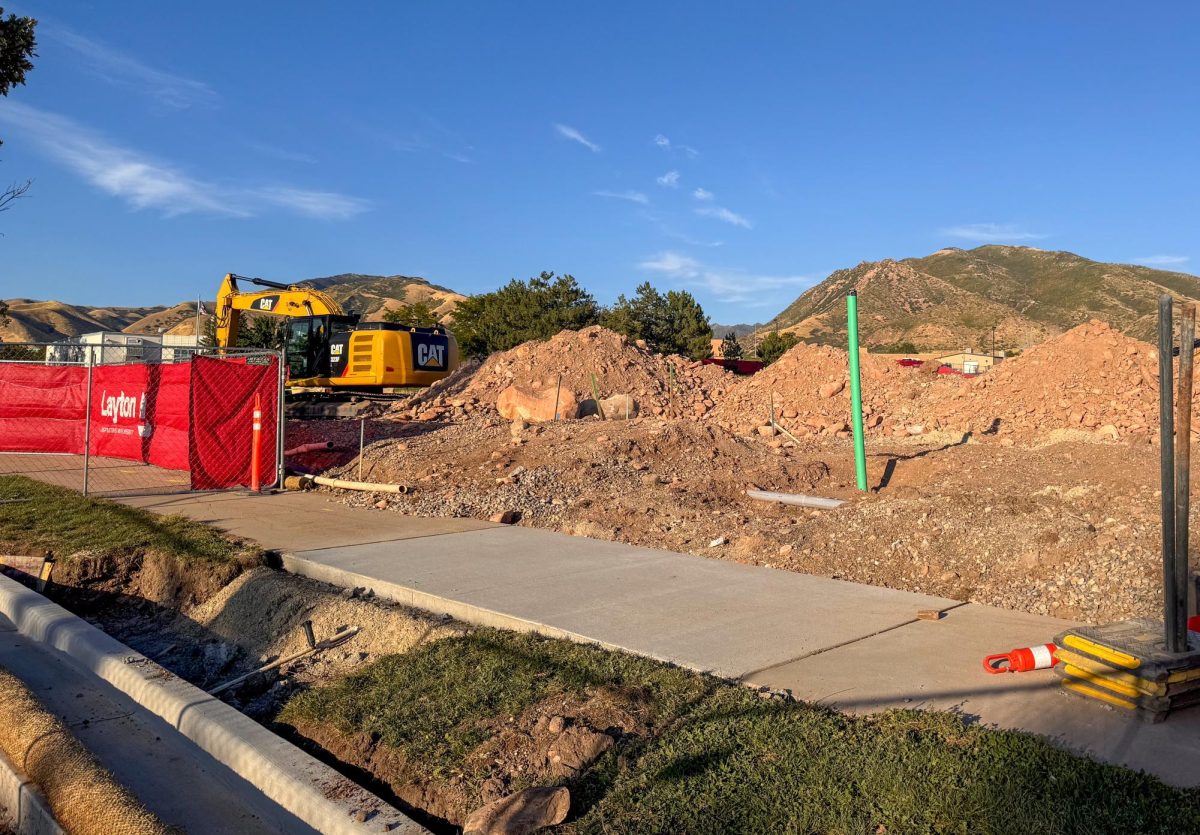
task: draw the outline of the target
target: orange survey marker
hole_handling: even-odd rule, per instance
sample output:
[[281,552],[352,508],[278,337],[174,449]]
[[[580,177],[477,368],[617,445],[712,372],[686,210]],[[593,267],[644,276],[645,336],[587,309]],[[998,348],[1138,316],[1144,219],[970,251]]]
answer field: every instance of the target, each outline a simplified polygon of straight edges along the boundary
[[1056,645],[1048,643],[1025,648],[1019,648],[1006,653],[990,655],[984,658],[983,663],[985,671],[992,674],[1022,672],[1052,668],[1058,661],[1055,655],[1057,649]]

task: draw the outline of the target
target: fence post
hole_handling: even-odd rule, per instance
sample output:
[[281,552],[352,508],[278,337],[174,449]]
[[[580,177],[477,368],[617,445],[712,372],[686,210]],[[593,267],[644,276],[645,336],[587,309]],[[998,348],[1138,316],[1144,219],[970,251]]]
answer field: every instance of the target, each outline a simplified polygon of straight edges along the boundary
[[93,369],[94,365],[89,350],[87,359],[86,392],[84,446],[83,477],[82,494],[87,497],[89,490],[91,415],[93,395]]
[[277,411],[278,409],[276,440],[277,445],[276,462],[276,488],[282,490],[284,485],[285,467],[284,457],[286,424],[285,399],[286,377],[285,352],[279,351],[276,355],[278,366]]

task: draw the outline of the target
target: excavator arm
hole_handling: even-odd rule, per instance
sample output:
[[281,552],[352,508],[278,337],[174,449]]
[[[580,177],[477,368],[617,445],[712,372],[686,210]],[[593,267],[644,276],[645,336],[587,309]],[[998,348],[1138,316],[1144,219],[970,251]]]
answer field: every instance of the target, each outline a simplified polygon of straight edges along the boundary
[[[333,298],[318,290],[274,282],[259,278],[249,278],[228,273],[222,282],[216,301],[216,342],[218,347],[236,347],[242,311],[290,317],[322,315],[344,315],[343,309]],[[254,292],[240,291],[238,284],[239,280],[270,289]]]

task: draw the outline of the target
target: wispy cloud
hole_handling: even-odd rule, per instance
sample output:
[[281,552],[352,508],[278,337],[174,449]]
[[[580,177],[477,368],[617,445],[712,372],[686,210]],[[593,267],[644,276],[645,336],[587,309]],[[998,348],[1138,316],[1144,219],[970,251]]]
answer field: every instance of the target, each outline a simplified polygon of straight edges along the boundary
[[219,96],[208,84],[149,66],[127,54],[93,39],[62,27],[50,27],[47,35],[68,47],[83,58],[94,73],[110,83],[136,88],[170,107],[182,109],[197,105],[214,106],[219,102]]
[[676,170],[672,170],[656,178],[656,182],[661,186],[672,188],[678,188],[680,177],[680,172]]
[[733,225],[748,229],[752,229],[753,223],[743,216],[723,207],[711,206],[707,206],[698,208],[694,210],[696,214],[714,218]]
[[557,123],[553,125],[555,131],[562,137],[578,143],[589,149],[593,152],[598,153],[602,150],[601,146],[591,141],[576,128]]
[[281,185],[250,186],[221,183],[195,177],[172,165],[130,148],[122,147],[70,119],[16,102],[0,103],[0,123],[18,129],[29,137],[43,153],[63,164],[92,185],[138,209],[156,209],[171,217],[192,212],[237,217],[251,217],[270,209],[282,209],[302,216],[325,219],[345,219],[368,209],[367,201],[333,192],[314,191]]
[[1015,224],[977,223],[949,227],[941,230],[943,235],[976,241],[989,242],[1016,241],[1044,239],[1050,235],[1025,230]]
[[1133,263],[1154,266],[1176,266],[1184,264],[1190,260],[1190,256],[1158,254],[1142,258],[1134,259]]
[[796,275],[790,276],[759,274],[742,269],[711,266],[691,257],[672,251],[665,251],[642,261],[637,266],[641,269],[662,274],[683,284],[704,289],[719,301],[729,303],[753,303],[766,305],[775,303],[775,299],[764,299],[763,294],[770,291],[811,285],[814,281],[813,277]]
[[714,199],[714,194],[706,189],[697,187],[692,193],[693,198],[699,201],[710,201]]
[[660,133],[654,137],[654,143],[665,150],[670,151],[678,151],[686,154],[689,158],[694,159],[698,158],[701,154],[698,150],[691,146],[673,143],[669,138]]
[[597,196],[628,201],[642,205],[649,205],[649,199],[647,195],[641,192],[630,190],[622,192],[617,192],[601,190],[592,193]]
[[418,129],[409,129],[398,132],[383,132],[370,128],[365,131],[393,149],[403,153],[432,153],[462,164],[474,164],[476,161],[472,154],[475,148],[459,134],[448,128],[435,118],[427,114],[419,114],[415,119],[423,125]]
[[293,151],[265,143],[250,140],[247,144],[251,149],[268,156],[274,157],[285,161],[308,164],[315,164],[318,159],[306,153]]

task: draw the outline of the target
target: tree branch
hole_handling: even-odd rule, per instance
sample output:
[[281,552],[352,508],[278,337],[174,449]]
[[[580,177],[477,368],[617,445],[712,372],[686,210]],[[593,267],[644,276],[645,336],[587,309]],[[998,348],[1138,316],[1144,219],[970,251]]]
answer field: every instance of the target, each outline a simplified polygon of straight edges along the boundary
[[24,195],[30,188],[32,184],[32,180],[28,180],[20,184],[15,183],[3,191],[0,191],[0,212],[6,211],[11,208],[10,204]]

